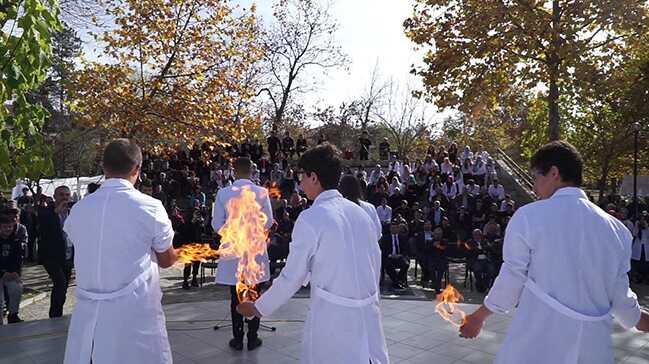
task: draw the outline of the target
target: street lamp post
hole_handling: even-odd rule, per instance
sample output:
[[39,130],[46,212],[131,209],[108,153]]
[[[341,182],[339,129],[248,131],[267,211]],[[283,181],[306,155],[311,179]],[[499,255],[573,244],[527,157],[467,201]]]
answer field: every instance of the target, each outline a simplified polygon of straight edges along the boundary
[[641,128],[640,123],[636,122],[634,124],[634,156],[633,179],[633,192],[634,214],[634,220],[638,222],[639,216],[639,211],[637,189],[638,162],[638,143],[640,128]]

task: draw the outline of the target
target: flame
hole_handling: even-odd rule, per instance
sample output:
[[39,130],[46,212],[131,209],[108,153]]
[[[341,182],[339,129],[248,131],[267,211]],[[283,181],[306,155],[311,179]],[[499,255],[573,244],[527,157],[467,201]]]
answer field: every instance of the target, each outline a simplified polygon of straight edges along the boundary
[[229,201],[226,207],[228,219],[218,232],[221,236],[221,246],[219,250],[221,257],[239,258],[237,273],[239,283],[236,286],[239,302],[254,301],[259,297],[255,286],[262,279],[265,267],[256,260],[257,256],[266,253],[267,234],[265,227],[268,218],[262,211],[261,205],[257,201],[255,192],[247,186],[243,186],[240,190],[240,194]]
[[[444,291],[437,295],[438,304],[436,306],[435,310],[442,318],[458,328],[464,323],[466,315],[463,311],[457,308],[457,303],[463,300],[463,295],[450,284],[448,284]],[[460,320],[457,320],[458,316]]]
[[186,244],[176,250],[178,257],[178,263],[190,263],[195,261],[199,261],[204,262],[209,258],[213,258],[219,255],[219,251],[210,248],[209,244],[193,243],[189,244]]
[[281,199],[281,192],[277,183],[275,182],[273,182],[270,186],[268,190],[268,194],[271,199]]

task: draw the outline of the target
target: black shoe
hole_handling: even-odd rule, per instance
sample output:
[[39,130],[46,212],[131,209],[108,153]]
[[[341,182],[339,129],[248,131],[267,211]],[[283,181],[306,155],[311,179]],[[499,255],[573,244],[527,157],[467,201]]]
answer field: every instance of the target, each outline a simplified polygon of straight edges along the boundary
[[190,288],[190,286],[188,282],[187,281],[183,281],[182,288],[186,290],[189,290]]
[[19,314],[9,314],[7,320],[8,324],[19,323],[25,321],[21,319],[20,319],[18,315]]
[[250,339],[248,339],[247,346],[248,351],[251,351],[262,345],[262,340],[257,337],[256,338]]
[[242,351],[243,349],[243,339],[234,338],[229,341],[229,346],[233,349],[237,351]]
[[191,286],[194,287],[199,287],[199,285],[196,277],[193,277],[192,281],[191,282]]

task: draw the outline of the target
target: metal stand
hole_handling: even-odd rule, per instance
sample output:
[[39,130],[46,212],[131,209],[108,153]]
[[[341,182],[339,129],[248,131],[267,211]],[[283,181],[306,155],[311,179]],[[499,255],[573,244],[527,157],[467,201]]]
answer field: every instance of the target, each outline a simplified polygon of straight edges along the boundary
[[218,330],[222,328],[232,327],[230,326],[232,326],[231,322],[230,324],[216,325],[213,327],[213,330]]
[[[273,326],[269,326],[264,324],[260,322],[260,326],[259,328],[267,331],[274,332],[278,329],[277,328]],[[230,322],[229,324],[217,325],[216,324],[213,328],[214,330],[218,330],[222,328],[232,327],[232,325]],[[245,318],[245,323],[247,323],[250,321],[246,319]]]
[[278,329],[277,328],[273,326],[269,326],[264,324],[260,322],[260,329],[263,329],[272,332],[274,332]]

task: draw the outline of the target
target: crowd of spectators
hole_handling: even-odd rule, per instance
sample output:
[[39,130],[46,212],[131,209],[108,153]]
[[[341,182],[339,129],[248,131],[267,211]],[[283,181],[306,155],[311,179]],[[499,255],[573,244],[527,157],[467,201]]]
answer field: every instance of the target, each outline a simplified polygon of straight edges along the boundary
[[[423,273],[419,284],[440,290],[442,277],[447,270],[447,258],[464,258],[475,275],[478,290],[485,291],[498,268],[503,230],[515,209],[515,203],[498,181],[495,164],[487,152],[473,153],[468,146],[460,153],[454,143],[449,146],[431,146],[423,158],[415,160],[392,158],[368,170],[363,167],[346,167],[342,175],[351,175],[358,179],[361,187],[361,197],[375,206],[382,222],[383,238],[379,243],[382,248],[385,273],[390,277],[393,290],[407,287],[407,273],[413,258],[420,265]],[[310,203],[299,189],[299,182],[293,168],[295,161],[309,144],[301,136],[296,143],[287,132],[281,140],[274,131],[267,140],[267,151],[257,142],[246,142],[221,152],[208,146],[158,155],[145,154],[142,169],[141,191],[161,200],[168,211],[175,231],[176,246],[199,241],[208,242],[213,234],[210,223],[211,207],[218,189],[231,184],[236,179],[230,158],[247,155],[254,163],[248,179],[270,189],[276,223],[273,228],[269,248],[272,270],[288,255],[293,225],[298,216]],[[183,284],[185,288],[198,285],[197,278],[199,263],[186,266]],[[359,158],[366,159],[370,144],[368,133],[363,133],[359,139]]]
[[[431,143],[426,153],[412,158],[397,156],[386,139],[377,144],[379,159],[374,167],[366,168],[360,165],[345,168],[343,176],[351,176],[358,182],[362,199],[374,205],[384,234],[378,243],[382,252],[382,277],[388,276],[391,284],[385,289],[400,290],[414,284],[440,291],[448,271],[449,262],[464,262],[468,275],[475,279],[475,289],[483,293],[487,290],[500,269],[504,231],[517,205],[498,179],[498,166],[486,151],[475,152],[467,145],[460,150],[456,144]],[[311,204],[299,188],[299,182],[293,167],[301,154],[310,146],[327,141],[323,134],[310,143],[303,135],[294,140],[288,131],[281,138],[274,130],[263,145],[259,140],[248,140],[224,149],[208,144],[158,153],[144,153],[140,181],[137,188],[161,201],[167,211],[175,231],[174,246],[198,242],[209,243],[214,235],[211,225],[212,205],[218,190],[233,183],[236,177],[230,160],[238,156],[248,156],[253,162],[249,180],[269,188],[275,221],[270,235],[269,252],[272,272],[279,268],[289,252],[293,226],[299,214]],[[11,203],[0,201],[4,207],[0,215],[0,289],[0,301],[8,301],[10,322],[18,322],[18,306],[21,290],[20,277],[23,260],[36,261],[44,265],[53,283],[50,317],[61,316],[72,268],[73,249],[61,227],[75,198],[67,187],[57,188],[53,197],[45,196],[37,186],[34,191],[27,188]],[[633,278],[638,282],[649,282],[649,259],[644,247],[649,247],[646,205],[639,206],[641,213],[636,224],[630,220],[628,212],[631,208],[621,198],[613,196],[603,202],[603,207],[622,220],[634,234]],[[198,285],[199,261],[185,266],[183,277],[183,289]],[[363,162],[369,159],[372,140],[366,131],[358,139],[357,159]],[[417,281],[408,282],[414,264],[422,269]],[[93,193],[100,185],[90,184],[87,193]]]

